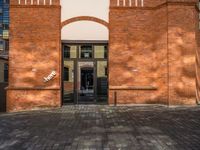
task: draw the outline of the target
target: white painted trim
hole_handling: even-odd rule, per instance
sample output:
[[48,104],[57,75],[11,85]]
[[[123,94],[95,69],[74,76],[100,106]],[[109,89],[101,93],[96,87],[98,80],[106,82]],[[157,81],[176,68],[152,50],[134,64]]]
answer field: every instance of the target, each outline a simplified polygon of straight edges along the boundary
[[31,0],[31,5],[33,5],[33,0]]
[[40,0],[37,0],[37,5],[39,5]]
[[144,0],[141,0],[141,5],[143,8],[144,4]]
[[138,0],[135,0],[135,5],[137,8],[138,4]]
[[126,6],[126,0],[123,0],[123,6]]
[[117,6],[120,6],[120,0],[117,0]]
[[18,4],[20,5],[21,4],[21,0],[18,0]]
[[25,5],[27,5],[27,0],[25,0]]
[[52,0],[50,0],[50,5],[52,5]]
[[43,0],[44,5],[46,5],[46,0]]
[[131,8],[132,4],[132,0],[129,0],[129,5]]

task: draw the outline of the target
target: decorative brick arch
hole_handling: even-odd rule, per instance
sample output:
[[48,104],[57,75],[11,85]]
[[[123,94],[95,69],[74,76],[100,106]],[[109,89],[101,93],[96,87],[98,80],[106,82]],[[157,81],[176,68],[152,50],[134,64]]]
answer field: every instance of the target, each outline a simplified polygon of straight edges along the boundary
[[101,24],[106,27],[109,28],[109,23],[101,19],[95,17],[87,16],[80,16],[72,18],[71,18],[62,22],[61,24],[61,28],[62,28],[67,25],[74,22],[83,21],[90,21],[95,22]]

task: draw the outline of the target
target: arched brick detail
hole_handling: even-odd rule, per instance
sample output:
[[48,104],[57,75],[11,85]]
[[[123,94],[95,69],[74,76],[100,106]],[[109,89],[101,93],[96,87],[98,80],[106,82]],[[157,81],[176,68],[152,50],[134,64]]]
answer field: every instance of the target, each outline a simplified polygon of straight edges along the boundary
[[83,21],[90,21],[95,22],[101,24],[106,27],[109,28],[109,23],[101,19],[95,17],[87,16],[80,16],[78,17],[71,18],[67,20],[66,20],[61,23],[61,28],[62,28],[67,25],[74,22]]

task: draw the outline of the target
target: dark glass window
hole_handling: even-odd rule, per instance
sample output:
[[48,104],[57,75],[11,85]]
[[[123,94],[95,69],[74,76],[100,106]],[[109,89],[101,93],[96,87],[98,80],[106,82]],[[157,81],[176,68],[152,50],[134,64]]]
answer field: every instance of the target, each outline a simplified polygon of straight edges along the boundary
[[5,5],[6,4],[10,4],[9,3],[10,0],[4,0]]
[[8,82],[8,64],[4,64],[4,82]]
[[68,46],[64,46],[64,58],[70,58],[70,47]]
[[92,58],[92,46],[81,46],[81,58]]
[[108,69],[109,68],[105,67],[105,76],[108,76]]
[[104,58],[106,59],[108,56],[108,46],[104,46]]
[[9,41],[8,40],[4,40],[4,50],[7,51],[9,50]]
[[9,29],[9,25],[7,24],[3,24],[3,28],[4,30],[8,30]]
[[69,68],[65,67],[64,68],[64,81],[69,81]]
[[9,37],[9,0],[0,0],[0,29],[1,27],[0,32],[0,38],[3,39],[8,39]]

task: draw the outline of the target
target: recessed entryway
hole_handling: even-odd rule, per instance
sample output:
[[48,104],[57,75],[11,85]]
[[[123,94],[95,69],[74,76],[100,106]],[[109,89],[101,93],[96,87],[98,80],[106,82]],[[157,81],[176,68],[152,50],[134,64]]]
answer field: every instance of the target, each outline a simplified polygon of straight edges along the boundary
[[107,59],[108,53],[108,41],[62,41],[63,59],[63,104],[106,104],[108,97],[108,75],[107,71],[108,63]]

